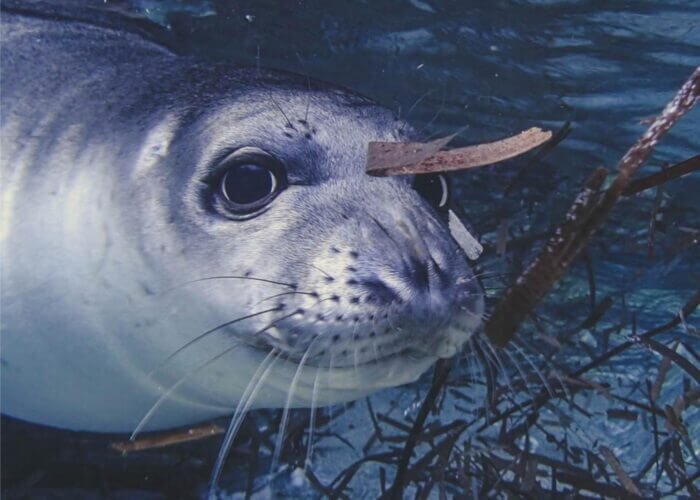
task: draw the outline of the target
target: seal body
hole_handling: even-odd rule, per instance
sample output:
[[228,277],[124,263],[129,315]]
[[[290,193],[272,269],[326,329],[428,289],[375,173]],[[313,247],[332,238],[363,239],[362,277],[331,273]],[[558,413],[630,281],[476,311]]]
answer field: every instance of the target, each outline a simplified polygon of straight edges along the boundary
[[[438,357],[453,356],[478,325],[483,306],[479,286],[439,212],[414,187],[413,178],[372,178],[364,174],[368,141],[403,140],[403,125],[387,110],[360,96],[294,75],[206,64],[181,56],[131,30],[64,16],[30,14],[7,8],[2,17],[2,206],[0,215],[2,279],[2,411],[16,417],[52,426],[97,431],[132,431],[158,399],[162,398],[148,425],[152,429],[182,425],[226,414],[248,395],[252,407],[310,406],[354,399],[377,390],[417,379]],[[231,215],[219,206],[218,171],[231,155],[259,150],[279,164],[286,184],[266,206],[247,216]]]

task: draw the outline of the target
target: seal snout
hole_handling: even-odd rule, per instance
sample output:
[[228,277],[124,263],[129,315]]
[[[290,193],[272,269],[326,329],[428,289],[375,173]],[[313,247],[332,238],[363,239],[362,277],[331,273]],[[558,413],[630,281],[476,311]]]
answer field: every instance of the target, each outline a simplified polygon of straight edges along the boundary
[[276,346],[286,345],[283,350],[298,359],[305,358],[307,364],[339,368],[379,362],[391,358],[408,360],[417,357],[450,357],[458,352],[480,322],[483,306],[480,287],[463,254],[439,219],[419,205],[370,217],[345,218],[318,245],[314,258],[302,267],[307,270],[300,279],[299,290],[304,292],[293,295],[295,305],[305,312],[284,320],[278,326]]
[[374,231],[369,232],[371,244],[380,251],[368,252],[363,268],[372,270],[372,277],[362,282],[367,288],[383,291],[382,297],[387,299],[386,305],[396,302],[405,306],[406,313],[419,323],[433,323],[448,320],[456,301],[469,287],[461,286],[470,282],[471,270],[462,255],[456,251],[448,232],[428,213],[413,213],[414,209],[401,212],[394,210],[386,214],[383,221],[373,216]]

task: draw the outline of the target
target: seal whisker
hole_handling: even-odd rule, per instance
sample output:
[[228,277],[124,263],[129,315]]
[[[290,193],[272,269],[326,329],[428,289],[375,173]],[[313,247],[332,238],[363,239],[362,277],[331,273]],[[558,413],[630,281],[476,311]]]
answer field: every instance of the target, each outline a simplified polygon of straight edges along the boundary
[[385,226],[378,221],[375,217],[370,214],[368,214],[369,217],[379,228],[395,246],[399,251],[402,256],[404,250],[402,246],[391,234]]
[[468,353],[470,354],[466,357],[468,365],[468,368],[471,378],[473,381],[478,379],[480,375],[476,374],[476,368],[481,368],[481,365],[479,363],[478,354],[475,347],[474,342],[474,338],[473,336],[468,340],[469,346]]
[[230,321],[221,324],[208,330],[189,341],[169,355],[169,356],[147,374],[147,378],[151,378],[156,373],[171,361],[175,357],[183,351],[211,334],[221,329],[244,320],[252,318],[267,313],[276,312],[282,309],[279,307],[275,307],[240,317]]
[[[151,418],[160,405],[183,383],[190,377],[233,350],[237,347],[243,344],[243,342],[237,342],[236,344],[213,357],[184,376],[180,379],[164,393],[139,423],[133,433],[130,439],[134,439]],[[228,322],[208,331],[194,339],[174,353],[169,359],[173,357],[193,343],[221,328],[235,322],[265,313],[280,310],[279,308],[274,308],[256,313]],[[254,336],[267,330],[280,321],[297,313],[295,312],[284,316],[271,322],[263,328],[255,332]],[[156,372],[152,371],[149,375],[150,376]]]
[[274,473],[278,463],[281,452],[283,440],[289,416],[289,412],[298,381],[306,361],[310,353],[315,342],[322,337],[318,336],[309,345],[298,364],[297,368],[290,384],[290,385],[281,420],[280,428],[279,428],[270,468],[270,474]]
[[[331,376],[333,369],[333,362],[335,357],[335,353],[331,352],[330,353],[328,364],[328,368],[326,372],[326,382],[327,386],[330,386]],[[327,406],[328,419],[327,428],[332,431],[335,427],[335,420],[333,414],[332,408],[331,406]],[[332,406],[337,407],[337,403]]]
[[554,398],[555,394],[548,382],[534,362],[531,359],[517,344],[516,342],[511,342],[510,345],[512,345],[514,348],[533,369],[538,376],[542,382],[546,390],[550,397]]
[[503,278],[513,276],[513,273],[509,273],[493,271],[476,273],[468,277],[468,281],[464,281],[464,283],[468,283],[475,280],[479,279],[494,278]]
[[526,392],[532,397],[534,397],[534,395],[530,389],[527,376],[520,363],[510,351],[508,346],[502,350],[506,354],[517,371],[523,381],[523,386]]
[[493,372],[494,368],[493,363],[481,344],[477,341],[474,345],[475,349],[476,358],[480,363],[484,380],[484,384],[486,388],[486,392],[484,404],[485,408],[484,416],[487,423],[490,424],[491,420],[491,412],[498,403],[494,393],[498,386],[497,373],[495,378]]
[[304,62],[299,53],[300,52],[296,52],[297,59],[298,59],[302,67],[303,72],[306,77],[307,83],[307,100],[304,117],[304,123],[308,122],[308,115],[311,102],[311,98],[312,94],[311,89],[311,80],[310,78]]
[[481,345],[483,350],[484,345],[487,349],[485,351],[488,357],[490,352],[491,358],[496,361],[496,365],[503,375],[505,379],[507,385],[512,395],[515,395],[516,393],[510,377],[506,368],[503,364],[498,354],[490,344],[488,341],[484,341],[481,337],[477,340]]
[[254,374],[239,401],[221,445],[215,463],[210,480],[209,491],[207,497],[211,500],[216,497],[216,487],[223,469],[223,466],[228,455],[230,448],[244,418],[251,406],[260,388],[261,387],[280,356],[280,352],[273,348],[263,360]]
[[443,90],[441,103],[437,110],[433,115],[430,120],[426,123],[421,128],[416,134],[423,137],[425,131],[433,124],[445,109],[446,95],[447,93],[446,88],[443,87]]
[[313,268],[319,271],[325,275],[326,277],[334,280],[335,278],[330,274],[319,267],[313,264],[308,264],[308,266]]
[[[474,318],[481,320],[487,319],[488,317],[487,313],[483,312],[482,313],[478,313],[474,312],[463,306],[459,308],[462,313]],[[483,296],[483,294],[473,294],[473,296]]]
[[313,448],[314,430],[317,407],[318,389],[319,376],[321,368],[318,367],[315,374],[310,408],[309,427],[309,431],[307,441],[306,457],[304,461],[304,474],[307,468],[311,463],[313,452]]
[[156,401],[142,418],[134,429],[129,439],[133,441],[148,423],[159,408],[177,389],[181,385],[191,377],[221,358],[243,344],[238,342],[220,353],[210,358],[206,361],[184,375],[168,388]]
[[292,291],[290,292],[285,292],[276,294],[265,298],[254,304],[253,307],[258,306],[263,303],[270,300],[284,296],[291,295],[306,295],[314,297],[318,295],[313,292]]
[[[546,358],[543,361],[548,368],[549,366],[549,372],[556,378],[564,393],[566,400],[571,400],[571,395],[566,385],[561,378],[559,374],[559,369]],[[533,349],[526,343],[521,340],[519,341],[523,346],[523,347],[532,351]]]
[[289,287],[295,290],[297,289],[298,285],[293,283],[289,283],[268,279],[250,276],[238,275],[222,275],[220,276],[213,276],[187,281],[166,290],[168,292],[186,285],[207,281],[214,280],[235,279],[255,281]]
[[268,96],[275,107],[282,115],[285,119],[287,128],[290,128],[296,131],[296,129],[282,108],[279,104],[274,98],[272,94],[271,90],[268,89]]
[[399,133],[403,133],[405,125],[407,124],[407,121],[411,114],[418,105],[426,98],[436,90],[434,89],[429,89],[417,98],[413,103],[408,109],[406,113],[406,117],[399,129]]

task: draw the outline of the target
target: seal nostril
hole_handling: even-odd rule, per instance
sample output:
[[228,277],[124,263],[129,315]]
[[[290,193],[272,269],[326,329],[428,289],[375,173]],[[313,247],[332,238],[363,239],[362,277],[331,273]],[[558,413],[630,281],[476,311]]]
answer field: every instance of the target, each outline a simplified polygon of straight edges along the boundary
[[413,276],[416,287],[423,289],[428,289],[430,284],[430,272],[428,264],[416,258],[412,257],[410,259],[411,273]]
[[373,279],[368,280],[363,280],[361,284],[369,293],[373,297],[386,304],[399,300],[398,294],[391,288],[382,281]]

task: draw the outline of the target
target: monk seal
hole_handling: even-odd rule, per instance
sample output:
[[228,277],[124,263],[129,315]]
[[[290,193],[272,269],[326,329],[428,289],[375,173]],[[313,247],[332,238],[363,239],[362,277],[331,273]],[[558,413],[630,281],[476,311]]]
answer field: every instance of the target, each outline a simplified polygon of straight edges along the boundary
[[247,407],[297,407],[333,404],[417,379],[437,358],[453,356],[479,325],[483,309],[482,291],[463,250],[451,235],[444,210],[450,194],[444,177],[373,178],[364,173],[368,142],[405,140],[409,128],[388,110],[351,92],[293,74],[204,63],[175,53],[145,32],[120,27],[118,20],[12,7],[5,2],[2,20],[2,411],[14,417],[57,427],[104,432],[131,432],[151,409],[146,429],[163,429],[228,414],[244,400]]

